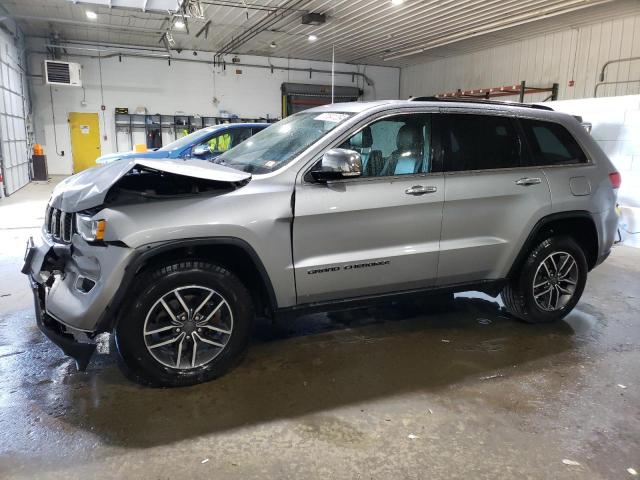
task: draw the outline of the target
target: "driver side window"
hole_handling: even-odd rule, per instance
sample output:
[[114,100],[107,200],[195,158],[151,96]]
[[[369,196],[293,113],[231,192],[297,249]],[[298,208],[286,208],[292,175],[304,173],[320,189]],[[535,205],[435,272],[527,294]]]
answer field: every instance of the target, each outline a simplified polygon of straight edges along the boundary
[[431,167],[431,114],[404,114],[379,120],[365,127],[342,144],[339,148],[357,151],[362,156],[362,177],[374,177],[403,175],[429,172]]
[[200,143],[196,148],[203,147],[206,152],[204,156],[206,158],[212,158],[217,156],[238,145],[251,136],[251,128],[235,128],[221,133],[219,133]]
[[232,137],[231,132],[228,131],[223,133],[216,135],[212,137],[202,144],[208,146],[210,152],[213,153],[218,154],[222,153],[226,151],[231,147]]

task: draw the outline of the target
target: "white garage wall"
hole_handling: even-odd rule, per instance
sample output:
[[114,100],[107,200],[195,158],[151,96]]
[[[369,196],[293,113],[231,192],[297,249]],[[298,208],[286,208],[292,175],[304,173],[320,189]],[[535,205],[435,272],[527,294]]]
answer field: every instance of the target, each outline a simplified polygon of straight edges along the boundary
[[583,120],[592,124],[591,134],[611,160],[622,176],[622,184],[618,194],[618,200],[621,210],[620,230],[623,238],[627,244],[640,247],[640,95],[614,97],[570,100],[552,102],[548,104],[555,110],[582,116]]
[[[573,29],[569,29],[467,54],[460,55],[403,68],[401,74],[401,98],[422,95],[432,95],[451,91],[517,84],[523,79],[531,86],[549,86],[554,83],[559,83],[559,99],[591,98],[602,66],[607,60],[640,55],[640,15],[617,18]],[[606,81],[640,79],[640,60],[607,67]],[[600,87],[597,96],[629,95],[640,93],[640,81],[632,84]],[[526,95],[525,101],[534,102],[543,100],[547,94]],[[506,100],[517,100],[517,97],[502,97]],[[572,88],[568,84],[570,80],[576,81]]]
[[[145,106],[150,113],[173,114],[181,113],[216,116],[221,109],[242,117],[265,117],[278,118],[281,114],[281,98],[280,87],[283,82],[330,84],[330,75],[314,73],[310,79],[308,72],[297,72],[247,67],[236,67],[242,70],[242,75],[234,74],[235,67],[228,65],[226,70],[211,65],[172,61],[170,66],[166,60],[124,57],[120,63],[119,58],[102,59],[102,92],[100,85],[100,66],[97,59],[70,55],[66,60],[81,63],[84,89],[71,87],[56,87],[52,89],[55,112],[56,134],[54,139],[50,90],[38,77],[32,83],[36,132],[36,141],[44,145],[50,174],[68,174],[72,172],[70,137],[67,122],[68,112],[99,112],[102,104],[107,107],[100,119],[103,154],[115,152],[114,107],[128,107],[131,114],[137,106]],[[336,76],[336,85],[358,86],[364,89],[364,100],[397,98],[399,90],[399,68],[337,64],[335,70],[364,72],[374,82],[371,87],[357,77],[353,83],[351,76]],[[272,58],[271,64],[303,68],[331,69],[331,63]],[[33,53],[30,57],[31,74],[40,74],[44,55]],[[269,65],[269,58],[241,55],[242,62]],[[191,52],[183,51],[179,56],[183,58],[194,58]],[[200,52],[197,59],[211,59],[209,55]],[[31,50],[42,50],[34,43]],[[214,96],[220,101],[217,105],[213,103]],[[81,105],[84,95],[86,106]]]
[[26,128],[26,119],[29,106],[26,82],[24,47],[24,39],[21,32],[13,22],[9,21],[9,29],[0,29],[0,161],[1,169],[4,179],[4,193],[11,194],[29,182],[29,152]]

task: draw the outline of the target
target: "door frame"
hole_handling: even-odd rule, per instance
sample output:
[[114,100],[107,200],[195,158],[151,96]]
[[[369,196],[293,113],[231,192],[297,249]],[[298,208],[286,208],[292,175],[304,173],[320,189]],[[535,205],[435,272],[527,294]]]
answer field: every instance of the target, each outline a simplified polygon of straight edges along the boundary
[[[417,106],[415,107],[404,107],[375,113],[363,118],[329,142],[324,145],[297,169],[294,196],[299,188],[311,189],[318,188],[329,188],[325,185],[311,180],[309,172],[327,150],[337,147],[349,138],[367,126],[384,119],[404,115],[431,115],[436,116],[440,111],[440,106]],[[345,188],[349,185],[357,184],[394,183],[407,182],[411,183],[430,178],[437,179],[442,182],[442,202],[444,202],[444,178],[441,166],[442,165],[439,128],[432,121],[431,142],[431,170],[427,173],[419,173],[370,177],[358,177],[331,181],[330,183],[338,188]],[[431,283],[426,280],[407,282],[407,289],[399,289],[381,293],[363,293],[352,298],[390,295],[405,291],[421,291],[426,288],[433,288],[437,280],[437,258],[436,261],[436,270]],[[297,214],[294,199],[293,204],[293,217],[291,227],[292,248],[295,252],[294,234]],[[316,299],[310,303],[330,303],[336,300]],[[294,280],[296,277],[296,268],[295,255],[292,254]],[[438,235],[438,243],[440,240],[441,230]],[[297,292],[296,296],[300,302],[299,294]],[[415,283],[409,287],[409,283]]]

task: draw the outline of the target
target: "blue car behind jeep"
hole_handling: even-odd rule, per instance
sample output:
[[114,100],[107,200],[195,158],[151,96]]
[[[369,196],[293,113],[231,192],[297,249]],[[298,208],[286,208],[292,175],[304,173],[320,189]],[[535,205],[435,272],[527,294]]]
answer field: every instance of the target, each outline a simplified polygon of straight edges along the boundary
[[166,158],[180,158],[193,157],[208,160],[212,160],[229,149],[234,147],[271,124],[265,123],[229,123],[203,128],[185,136],[158,149],[145,152],[119,152],[101,156],[96,160],[96,164],[103,164],[118,160],[133,158],[151,158],[155,159]]

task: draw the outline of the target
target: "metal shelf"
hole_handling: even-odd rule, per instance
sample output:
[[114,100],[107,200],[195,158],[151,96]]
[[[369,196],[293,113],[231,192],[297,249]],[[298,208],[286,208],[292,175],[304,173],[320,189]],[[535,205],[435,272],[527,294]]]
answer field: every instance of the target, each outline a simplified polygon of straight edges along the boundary
[[524,103],[524,96],[528,94],[541,93],[549,92],[549,96],[544,101],[552,100],[557,100],[559,84],[555,83],[548,87],[537,87],[527,86],[525,81],[521,81],[520,84],[505,86],[465,90],[458,89],[457,91],[437,94],[436,97],[443,98],[459,97],[464,98],[475,98],[488,99],[496,97],[519,95],[519,103]]
[[181,131],[186,135],[202,128],[229,123],[273,123],[278,119],[254,118],[233,118],[206,116],[186,115],[144,114],[133,114],[115,113],[116,145],[116,150],[120,152],[118,141],[118,132],[124,130],[128,133],[130,149],[133,149],[133,132],[136,130],[145,130],[145,139],[152,130],[160,130],[162,136],[163,131],[173,132],[174,141],[178,139],[178,132]]

